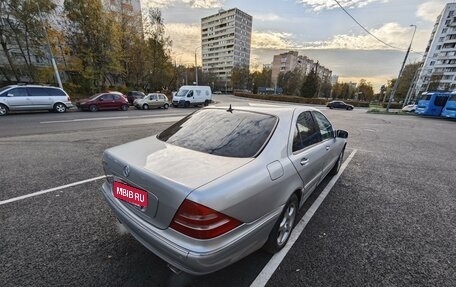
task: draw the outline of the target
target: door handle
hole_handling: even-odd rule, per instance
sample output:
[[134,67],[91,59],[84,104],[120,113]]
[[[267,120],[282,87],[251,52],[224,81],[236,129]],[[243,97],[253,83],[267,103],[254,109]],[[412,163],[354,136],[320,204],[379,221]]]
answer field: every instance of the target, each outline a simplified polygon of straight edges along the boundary
[[301,158],[300,164],[303,166],[308,164],[309,160],[310,159],[304,158],[302,160]]
[[330,150],[330,146],[326,146],[326,150],[329,151]]

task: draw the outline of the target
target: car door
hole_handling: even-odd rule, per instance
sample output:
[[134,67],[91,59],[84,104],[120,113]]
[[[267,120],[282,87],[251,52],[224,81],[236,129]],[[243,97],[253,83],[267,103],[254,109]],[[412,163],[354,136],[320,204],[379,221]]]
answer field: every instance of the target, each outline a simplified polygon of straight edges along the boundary
[[156,94],[151,94],[150,97],[149,101],[150,105],[149,103],[150,106],[155,108],[159,106],[158,99],[158,95]]
[[27,91],[25,87],[18,87],[10,90],[6,92],[6,98],[5,100],[9,106],[10,109],[12,110],[29,109],[33,109],[33,105],[32,100]]
[[98,99],[97,103],[98,109],[102,110],[113,109],[113,104],[114,100],[111,94],[102,94]]
[[322,177],[326,176],[326,175],[331,169],[334,165],[338,157],[341,150],[336,139],[334,135],[334,131],[332,126],[328,119],[321,113],[317,111],[311,111],[312,115],[313,115],[319,131],[321,139],[321,143],[324,147],[326,152],[324,157],[323,164],[323,170]]
[[291,146],[290,149],[289,158],[300,176],[304,184],[304,193],[307,195],[315,189],[321,178],[323,163],[326,153],[325,147],[321,144],[320,133],[310,111],[304,111],[294,116],[292,130],[289,141]]
[[42,87],[27,87],[27,91],[32,101],[33,107],[37,109],[51,109],[53,108],[52,104],[53,100],[48,88]]

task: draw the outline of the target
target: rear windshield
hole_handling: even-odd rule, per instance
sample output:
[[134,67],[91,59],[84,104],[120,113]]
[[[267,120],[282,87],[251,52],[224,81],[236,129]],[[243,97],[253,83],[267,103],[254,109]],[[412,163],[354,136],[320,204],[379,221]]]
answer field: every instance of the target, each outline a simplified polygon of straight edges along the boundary
[[271,115],[242,111],[233,110],[232,112],[220,109],[204,109],[196,112],[186,117],[173,125],[158,135],[158,139],[177,146],[206,153],[222,156],[243,158],[248,157],[254,157],[261,149],[266,142],[273,131],[278,119]]

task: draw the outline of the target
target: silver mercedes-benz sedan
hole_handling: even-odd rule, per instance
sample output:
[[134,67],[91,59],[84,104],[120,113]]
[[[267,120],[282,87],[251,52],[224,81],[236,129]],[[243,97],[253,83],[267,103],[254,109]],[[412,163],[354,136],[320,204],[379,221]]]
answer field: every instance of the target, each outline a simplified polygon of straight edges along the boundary
[[336,174],[341,166],[348,133],[342,130],[335,130],[327,118],[317,109],[300,106],[282,106],[253,105],[242,107],[214,107],[201,109],[184,118],[159,134],[108,149],[103,154],[103,164],[107,179],[102,188],[103,195],[119,220],[137,240],[176,269],[192,274],[207,274],[226,267],[263,246],[268,252],[277,252],[287,243],[296,220],[297,211],[315,188],[328,174]]

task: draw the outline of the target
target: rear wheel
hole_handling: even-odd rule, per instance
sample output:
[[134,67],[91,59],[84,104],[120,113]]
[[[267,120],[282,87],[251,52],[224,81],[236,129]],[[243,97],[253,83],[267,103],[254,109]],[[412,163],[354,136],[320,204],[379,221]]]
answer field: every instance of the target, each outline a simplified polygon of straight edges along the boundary
[[337,161],[329,173],[331,175],[336,175],[339,171],[343,160],[345,147],[341,152],[339,156]]
[[289,239],[294,226],[298,210],[299,202],[297,197],[294,193],[288,201],[285,206],[278,220],[274,226],[264,247],[265,250],[270,253],[275,253],[281,250],[285,245]]
[[89,107],[89,111],[94,112],[98,111],[98,107],[95,105],[90,105]]
[[169,104],[165,103],[163,106],[164,109],[168,109],[169,108]]
[[54,106],[54,111],[58,113],[62,113],[66,112],[67,108],[63,103],[56,103]]
[[150,109],[149,108],[148,104],[143,104],[142,109],[146,110]]
[[1,104],[0,105],[0,116],[4,116],[8,114],[8,109],[5,105]]
[[120,109],[123,111],[127,111],[129,108],[130,107],[126,104],[122,105]]
[[204,106],[208,106],[209,104],[209,100],[205,100],[204,105]]

